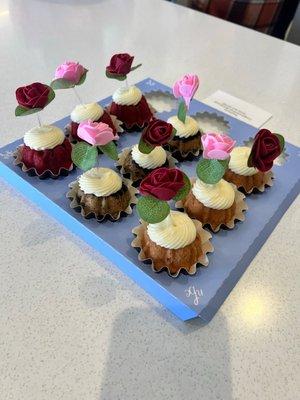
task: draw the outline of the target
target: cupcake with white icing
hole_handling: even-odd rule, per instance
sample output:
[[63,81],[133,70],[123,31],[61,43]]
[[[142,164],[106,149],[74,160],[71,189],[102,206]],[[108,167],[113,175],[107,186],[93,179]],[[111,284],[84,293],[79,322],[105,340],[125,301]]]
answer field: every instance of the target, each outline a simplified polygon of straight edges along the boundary
[[229,163],[229,168],[225,175],[226,180],[233,183],[249,195],[254,189],[264,192],[266,186],[271,186],[273,174],[271,170],[274,160],[281,154],[284,149],[284,139],[281,135],[272,133],[266,129],[262,129],[256,134],[252,148],[244,146],[235,147],[231,153],[231,157]]
[[197,164],[197,178],[192,180],[192,187],[188,195],[175,205],[179,208],[183,208],[190,217],[201,221],[203,225],[209,225],[214,232],[217,232],[222,225],[228,228],[233,228],[236,220],[244,221],[244,216],[243,212],[248,208],[244,200],[245,196],[239,192],[234,184],[228,182],[222,178],[227,170],[231,151],[235,143],[232,139],[225,135],[210,133],[202,136],[202,142],[204,150],[203,159]]
[[15,164],[21,166],[23,171],[27,172],[31,175],[37,175],[40,177],[50,177],[55,178],[61,175],[67,175],[69,171],[73,169],[73,165],[71,157],[72,147],[69,141],[65,136],[63,131],[58,127],[51,125],[44,125],[31,128],[24,136],[24,145],[20,146],[17,151]]
[[121,215],[131,214],[132,210],[131,205],[136,203],[135,195],[136,191],[131,185],[130,181],[126,179],[122,179],[120,175],[111,169],[100,167],[95,167],[81,174],[77,180],[69,185],[71,189],[67,196],[71,201],[71,208],[81,212],[81,215],[85,218],[95,217],[99,222],[108,217],[114,221],[119,219]]
[[141,219],[141,224],[133,229],[133,232],[136,236],[131,245],[139,250],[139,258],[141,261],[150,260],[154,271],[157,272],[166,269],[171,277],[177,277],[181,270],[185,270],[189,274],[195,274],[197,264],[208,266],[207,253],[213,251],[213,248],[209,241],[211,235],[203,229],[199,221],[191,219],[187,214],[176,211],[171,211],[167,201],[174,199],[178,200],[184,197],[190,188],[189,180],[179,169],[172,169],[162,168],[154,171],[143,180],[140,186],[140,192],[142,195],[138,202],[137,209]]
[[196,120],[186,114],[189,109],[190,103],[199,86],[199,79],[197,75],[187,74],[177,81],[175,83],[173,87],[173,93],[176,98],[179,99],[179,103],[177,115],[169,118],[167,122],[171,123],[176,130],[176,134],[169,144],[169,148],[176,158],[183,159],[190,155],[193,156],[198,156],[201,149],[201,131]]
[[77,133],[79,124],[85,121],[89,120],[93,122],[102,122],[108,125],[112,130],[117,139],[117,133],[122,131],[122,128],[120,127],[120,123],[115,116],[110,115],[108,111],[103,108],[102,106],[97,103],[90,103],[86,104],[80,104],[75,107],[70,116],[71,122],[65,129],[70,133],[70,138],[74,141],[81,141]]
[[176,160],[162,147],[167,144],[172,138],[174,136],[175,132],[171,124],[161,120],[156,119],[151,121],[147,127],[143,131],[139,143],[130,148],[125,148],[119,156],[117,164],[120,168],[122,174],[130,178],[135,183],[139,182],[152,171],[161,167],[174,167]]
[[172,153],[180,158],[185,158],[190,155],[198,156],[200,152],[201,148],[201,135],[202,133],[196,120],[187,115],[184,122],[179,119],[178,116],[173,116],[168,119],[168,122],[176,129],[176,133],[173,139],[170,141],[169,146]]

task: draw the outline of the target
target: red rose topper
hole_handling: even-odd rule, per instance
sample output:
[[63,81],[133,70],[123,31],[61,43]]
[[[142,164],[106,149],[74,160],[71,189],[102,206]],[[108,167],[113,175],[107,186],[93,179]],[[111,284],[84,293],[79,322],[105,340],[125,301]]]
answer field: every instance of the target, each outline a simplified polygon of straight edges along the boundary
[[184,175],[179,169],[173,168],[167,168],[163,167],[158,169],[157,169],[152,172],[142,180],[141,184],[139,189],[141,194],[145,196],[152,196],[160,200],[166,201],[170,200],[176,196],[179,190],[183,188],[185,184],[184,179]]
[[261,129],[255,136],[254,141],[248,161],[248,166],[257,168],[260,172],[266,172],[270,170],[273,165],[273,161],[280,155],[283,150],[284,146],[284,139],[281,135],[273,134],[269,130],[265,129]]
[[168,143],[173,136],[174,130],[172,125],[162,120],[154,119],[147,126],[143,131],[141,137],[140,141],[139,146],[140,151],[144,152],[144,151],[149,153],[148,149],[143,148],[143,144],[145,143],[147,147],[151,150],[156,146],[162,146]]
[[50,87],[44,84],[37,82],[31,84],[26,86],[20,87],[16,90],[16,98],[19,105],[27,109],[31,109],[38,108],[43,109],[46,105],[48,103],[48,99],[51,89]]
[[141,64],[135,65],[137,66],[132,67],[134,56],[132,56],[127,53],[119,53],[121,54],[116,54],[111,57],[110,63],[106,68],[106,76],[110,78],[118,78],[122,80],[125,79],[127,74],[132,71],[141,66]]

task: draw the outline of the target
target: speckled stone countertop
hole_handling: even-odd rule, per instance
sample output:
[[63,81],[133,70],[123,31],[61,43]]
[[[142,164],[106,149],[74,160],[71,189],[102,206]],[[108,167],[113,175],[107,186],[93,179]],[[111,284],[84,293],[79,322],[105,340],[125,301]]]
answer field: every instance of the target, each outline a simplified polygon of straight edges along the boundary
[[[300,224],[299,199],[294,202],[211,323],[203,327],[197,319],[183,324],[127,278],[109,261],[94,251],[6,184],[0,179],[0,225],[1,233],[0,256],[0,398],[7,400],[132,400],[136,399],[167,400],[197,399],[214,400],[295,400],[299,391],[299,305],[299,244]],[[111,94],[116,87],[116,82],[104,78],[103,70],[112,53],[126,50],[135,55],[144,66],[135,72],[134,81],[149,76],[170,85],[182,74],[189,71],[198,73],[203,81],[197,96],[200,100],[216,90],[221,89],[270,111],[274,116],[266,125],[271,129],[283,133],[291,143],[299,145],[300,105],[300,47],[264,35],[161,0],[43,0],[0,0],[0,25],[1,83],[0,88],[1,146],[19,137],[36,123],[35,116],[14,118],[14,91],[17,86],[34,81],[49,81],[57,64],[67,59],[77,59],[90,68],[89,79],[79,90],[83,99],[94,101]],[[50,123],[67,115],[77,102],[73,92],[65,90],[43,113],[43,120]]]

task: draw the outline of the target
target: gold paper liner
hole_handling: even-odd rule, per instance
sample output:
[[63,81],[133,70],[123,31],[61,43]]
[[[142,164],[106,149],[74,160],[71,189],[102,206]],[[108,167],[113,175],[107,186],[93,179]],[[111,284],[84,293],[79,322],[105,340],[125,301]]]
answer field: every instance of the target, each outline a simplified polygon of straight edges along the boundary
[[[249,190],[247,191],[245,187],[242,184],[237,186],[238,189],[242,189],[246,194],[250,194],[256,189],[260,191],[260,192],[264,192],[266,188],[266,187],[270,187],[273,186],[273,181],[274,175],[272,171],[271,170],[266,172],[263,175],[263,181],[262,185],[259,186],[255,185]],[[231,181],[230,183],[232,183]]]
[[83,207],[77,200],[77,193],[79,189],[79,185],[78,180],[74,181],[69,184],[70,191],[66,195],[67,198],[71,199],[70,206],[73,209],[80,209],[80,212],[83,218],[87,219],[93,217],[99,222],[103,221],[104,219],[109,218],[116,222],[120,218],[122,213],[126,213],[128,215],[132,214],[132,209],[131,205],[136,204],[137,202],[136,194],[138,193],[138,190],[132,186],[132,182],[128,179],[123,178],[122,181],[127,187],[129,191],[130,195],[130,200],[128,206],[125,210],[119,212],[116,217],[108,213],[99,217],[98,218],[94,212],[90,212],[86,213]]
[[[215,233],[219,231],[222,225],[223,225],[230,229],[233,229],[235,224],[235,220],[244,221],[245,219],[244,210],[245,212],[248,208],[248,207],[245,200],[246,196],[241,192],[237,189],[236,185],[233,184],[229,182],[232,186],[235,192],[235,199],[234,199],[236,206],[235,213],[233,217],[229,222],[220,224],[214,228],[210,223],[205,223],[204,227],[205,225],[209,226],[211,230]],[[186,209],[183,205],[182,200],[175,202],[175,207],[179,209]],[[196,178],[191,178],[190,180],[192,185],[196,182]]]
[[211,244],[210,240],[212,236],[209,232],[202,228],[202,223],[192,218],[192,220],[196,227],[197,235],[199,235],[201,240],[202,250],[202,254],[199,258],[196,263],[191,266],[188,271],[185,267],[178,267],[177,271],[173,275],[170,271],[168,265],[161,267],[157,268],[155,265],[155,261],[146,257],[142,248],[141,243],[141,237],[148,225],[146,222],[141,220],[141,224],[133,228],[132,233],[136,236],[130,245],[134,248],[140,249],[139,251],[138,258],[140,261],[144,261],[148,260],[151,261],[151,267],[154,272],[159,272],[166,269],[170,277],[176,278],[182,270],[186,271],[189,275],[193,275],[196,273],[197,265],[200,264],[206,266],[210,263],[206,254],[214,251],[213,245]]
[[[183,159],[184,159],[190,156],[194,156],[195,157],[199,156],[200,152],[204,149],[202,149],[202,144],[201,142],[201,146],[199,149],[195,150],[190,150],[187,152],[183,152],[179,149],[175,148],[171,149],[169,145],[169,150],[175,157],[178,152]],[[204,134],[202,130],[199,127],[199,132],[198,130],[197,134],[200,133],[200,137]]]
[[[122,150],[122,152],[118,154],[118,159],[115,164],[119,169],[122,175],[126,175],[129,174],[130,180],[132,180],[133,182],[132,174],[125,171],[123,167],[125,160],[129,154],[132,149],[132,147],[127,147]],[[177,163],[178,163],[177,159],[174,158],[169,151],[166,151],[167,155],[167,159],[169,164],[169,168],[174,168],[176,164]],[[156,169],[161,167],[157,167],[153,169]]]
[[44,179],[49,178],[56,179],[60,176],[67,176],[74,168],[73,162],[70,168],[68,169],[61,167],[58,172],[59,173],[55,174],[50,170],[49,169],[45,170],[42,174],[39,174],[35,168],[27,168],[25,164],[23,162],[21,158],[21,149],[23,145],[21,145],[14,151],[13,156],[15,158],[14,163],[14,165],[21,167],[22,171],[30,175],[31,176],[36,176],[40,179]]

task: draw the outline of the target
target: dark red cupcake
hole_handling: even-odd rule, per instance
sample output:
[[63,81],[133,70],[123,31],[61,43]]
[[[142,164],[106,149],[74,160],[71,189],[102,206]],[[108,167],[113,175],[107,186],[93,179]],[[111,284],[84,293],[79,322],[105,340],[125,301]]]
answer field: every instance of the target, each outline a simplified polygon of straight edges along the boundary
[[73,139],[77,141],[82,141],[82,139],[78,137],[77,133],[78,127],[80,122],[87,120],[91,120],[94,122],[102,122],[107,124],[113,131],[114,135],[116,135],[118,126],[113,120],[109,113],[105,110],[97,103],[89,103],[91,104],[80,105],[76,106],[74,110],[72,111],[71,116],[71,122],[69,128],[70,134]]
[[125,129],[128,130],[140,130],[144,128],[151,120],[153,118],[153,114],[148,104],[146,99],[138,88],[134,86],[128,87],[121,88],[116,91],[113,96],[113,101],[110,106],[109,110],[110,114],[114,115],[122,122]]
[[73,165],[71,157],[72,146],[67,138],[65,138],[63,131],[55,126],[40,126],[32,129],[24,135],[24,145],[20,147],[17,153],[17,158],[16,163],[22,165],[22,169],[26,172],[32,172],[40,176],[47,172],[53,176],[58,176],[62,172],[66,173],[72,169]]

